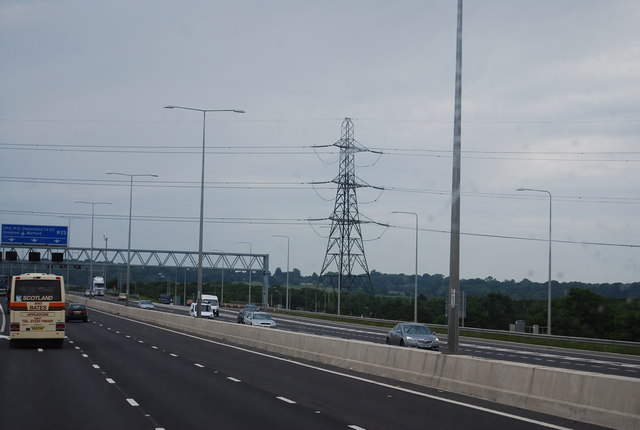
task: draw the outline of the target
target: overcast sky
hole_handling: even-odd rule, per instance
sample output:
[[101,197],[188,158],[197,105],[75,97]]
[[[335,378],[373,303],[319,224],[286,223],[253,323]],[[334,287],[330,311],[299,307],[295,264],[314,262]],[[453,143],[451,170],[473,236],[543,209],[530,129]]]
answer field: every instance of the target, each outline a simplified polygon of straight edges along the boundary
[[[210,113],[206,125],[205,251],[249,252],[270,254],[270,269],[286,268],[286,240],[272,235],[288,235],[291,246],[290,266],[308,275],[321,270],[329,229],[305,220],[330,217],[337,189],[333,184],[310,186],[311,181],[332,181],[338,173],[338,150],[311,146],[336,143],[345,117],[353,118],[357,142],[384,155],[358,153],[356,174],[362,181],[385,190],[358,188],[359,208],[363,218],[392,226],[362,225],[368,269],[386,273],[414,273],[415,216],[391,212],[408,211],[419,214],[419,273],[449,275],[456,12],[456,0],[376,1],[263,1],[170,1],[2,0],[0,7],[0,218],[2,224],[71,225],[71,246],[90,246],[90,205],[73,203],[78,200],[113,203],[96,206],[94,245],[127,248],[130,179],[105,173],[156,174],[158,178],[137,178],[134,183],[132,249],[198,250],[202,129],[201,113],[162,108],[167,105],[212,109],[244,109],[246,114]],[[547,281],[549,198],[546,193],[516,192],[521,187],[547,190],[553,195],[553,279],[561,281],[640,282],[640,43],[640,2],[633,0],[466,0],[464,8],[462,94],[461,277]]]

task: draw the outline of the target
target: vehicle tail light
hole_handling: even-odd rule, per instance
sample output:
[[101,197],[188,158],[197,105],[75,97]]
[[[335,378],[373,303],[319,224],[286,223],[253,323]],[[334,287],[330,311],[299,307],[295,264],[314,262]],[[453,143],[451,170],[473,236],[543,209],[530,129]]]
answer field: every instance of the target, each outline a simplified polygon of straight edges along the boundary
[[56,331],[64,331],[65,329],[65,323],[63,322],[56,322]]
[[16,322],[10,324],[10,331],[20,331],[20,323]]

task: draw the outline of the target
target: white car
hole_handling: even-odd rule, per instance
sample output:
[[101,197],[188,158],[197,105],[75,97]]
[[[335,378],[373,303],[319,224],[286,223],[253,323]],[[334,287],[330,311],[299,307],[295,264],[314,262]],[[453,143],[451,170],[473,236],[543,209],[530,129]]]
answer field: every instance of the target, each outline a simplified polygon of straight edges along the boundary
[[219,315],[219,302],[218,297],[214,295],[210,295],[202,294],[201,298],[202,302],[203,303],[207,303],[211,305],[214,316],[218,317]]
[[[214,312],[210,304],[206,303],[202,303],[201,306],[201,317],[204,318],[214,318]],[[189,314],[190,316],[197,317],[197,303],[192,303],[190,307]]]
[[271,315],[265,312],[248,312],[244,317],[244,323],[248,325],[258,326],[263,327],[267,327],[271,328],[276,327],[276,322],[272,319]]

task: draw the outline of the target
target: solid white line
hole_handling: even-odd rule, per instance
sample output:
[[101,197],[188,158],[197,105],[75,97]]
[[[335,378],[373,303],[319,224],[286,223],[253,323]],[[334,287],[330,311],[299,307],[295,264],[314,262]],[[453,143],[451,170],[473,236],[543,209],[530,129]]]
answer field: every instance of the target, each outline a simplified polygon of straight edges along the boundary
[[287,398],[280,396],[279,396],[276,398],[287,403],[292,404],[296,404],[296,402]]
[[139,404],[132,398],[128,398],[126,399],[128,403],[132,406],[139,406]]
[[[433,395],[368,379],[335,371],[304,363],[295,361],[289,358],[275,356],[241,347],[228,344],[177,331],[167,328],[100,311],[97,311],[113,317],[122,319],[168,332],[229,348],[277,360],[331,374],[390,389],[404,392],[422,397],[476,410],[487,413],[505,417],[516,420],[530,423],[557,430],[571,430],[570,428],[559,426],[553,424],[503,412],[472,404]],[[227,379],[235,380],[232,377]]]

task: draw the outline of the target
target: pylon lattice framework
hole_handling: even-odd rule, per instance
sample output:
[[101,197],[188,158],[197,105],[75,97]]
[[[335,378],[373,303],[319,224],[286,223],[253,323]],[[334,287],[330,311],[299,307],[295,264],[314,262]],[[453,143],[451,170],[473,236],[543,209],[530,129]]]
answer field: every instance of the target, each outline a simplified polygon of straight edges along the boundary
[[[354,126],[351,118],[345,118],[342,124],[341,137],[334,145],[340,149],[339,173],[332,182],[338,185],[333,213],[330,218],[332,222],[326,251],[318,282],[318,288],[325,290],[330,285],[334,291],[338,288],[340,294],[349,294],[360,288],[373,297],[373,290],[363,244],[360,215],[358,209],[356,189],[370,186],[359,181],[355,173],[355,153],[370,151],[354,139]],[[335,265],[336,272],[329,273],[328,269]],[[358,268],[363,272],[358,275],[353,272]]]

